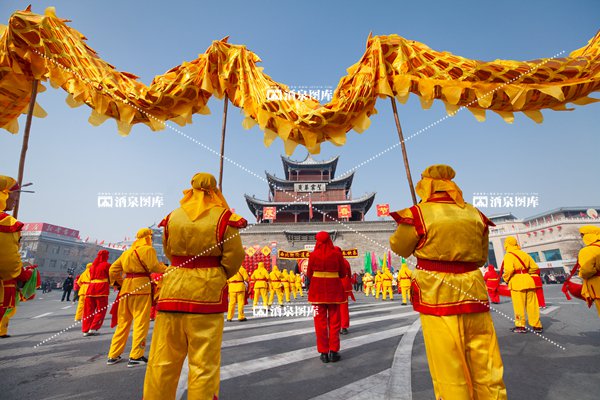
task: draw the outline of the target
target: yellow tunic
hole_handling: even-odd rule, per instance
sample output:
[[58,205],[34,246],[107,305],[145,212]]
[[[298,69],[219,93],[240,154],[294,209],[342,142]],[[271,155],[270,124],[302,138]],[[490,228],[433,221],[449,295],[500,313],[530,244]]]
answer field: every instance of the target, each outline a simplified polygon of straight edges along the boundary
[[269,273],[264,266],[259,266],[252,274],[251,279],[255,282],[254,285],[254,289],[266,289],[268,286]]
[[508,283],[509,289],[519,291],[535,289],[535,283],[530,274],[535,273],[539,270],[539,268],[531,256],[516,247],[508,246],[503,262],[503,279]]
[[[223,207],[214,207],[207,211],[206,215],[193,222],[181,207],[175,210],[160,224],[165,225],[165,233],[163,237],[163,247],[166,255],[173,264],[166,269],[157,308],[158,311],[167,311],[197,313],[208,313],[225,312],[227,308],[227,279],[236,274],[242,263],[245,255],[238,229],[242,227],[238,222],[246,223],[242,218],[233,214]],[[179,262],[186,258],[188,262]]]
[[581,249],[578,256],[578,262],[580,266],[580,270],[579,274],[583,279],[582,296],[591,301],[596,301],[599,314],[600,315],[600,252],[600,242],[595,242]]
[[401,288],[409,288],[411,285],[411,279],[412,273],[411,271],[406,264],[403,264],[398,274],[398,278],[399,284]]
[[[161,273],[165,272],[165,266],[158,261],[155,249],[149,245],[142,245],[134,250],[130,249],[124,252],[111,266],[109,271],[110,281],[112,285],[117,285],[121,287],[120,292],[121,297],[127,294],[136,295],[151,295],[150,273]],[[137,276],[126,279],[126,274],[148,274],[148,276]]]
[[481,272],[475,267],[486,264],[488,252],[488,219],[469,203],[462,208],[455,204],[452,200],[442,196],[438,196],[415,206],[392,214],[399,225],[390,239],[390,246],[396,254],[406,257],[414,253],[418,260],[466,263],[473,267],[472,271],[460,273],[422,271],[418,266],[413,275],[413,304],[415,311],[432,315],[448,315],[489,311],[488,294]]
[[20,232],[22,228],[23,224],[8,214],[0,212],[0,280],[8,280],[17,278],[21,272],[22,264],[21,258],[19,252],[19,243],[21,235]]
[[245,268],[241,266],[238,272],[232,277],[228,281],[229,288],[229,292],[231,293],[246,292],[246,286],[244,282],[248,282],[249,278],[248,274]]

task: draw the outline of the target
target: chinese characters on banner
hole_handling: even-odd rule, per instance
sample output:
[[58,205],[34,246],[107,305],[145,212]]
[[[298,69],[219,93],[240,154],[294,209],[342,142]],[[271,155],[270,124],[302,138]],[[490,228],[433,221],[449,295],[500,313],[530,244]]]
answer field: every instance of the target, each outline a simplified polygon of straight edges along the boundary
[[275,220],[276,218],[276,207],[263,207],[263,219],[268,220]]
[[347,218],[345,219],[350,219],[352,215],[350,205],[338,205],[338,219]]
[[[278,250],[278,258],[283,259],[308,259],[311,252],[310,250],[306,250],[290,251]],[[358,258],[358,248],[353,248],[351,249],[342,249],[342,255],[346,258]]]
[[261,253],[265,256],[266,256],[270,255],[271,251],[271,248],[269,246],[265,246],[261,249]]
[[380,217],[389,216],[389,212],[390,208],[389,209],[389,204],[378,204],[376,205],[377,211],[377,216]]
[[326,183],[295,183],[294,186],[294,191],[297,192],[322,192],[326,191]]

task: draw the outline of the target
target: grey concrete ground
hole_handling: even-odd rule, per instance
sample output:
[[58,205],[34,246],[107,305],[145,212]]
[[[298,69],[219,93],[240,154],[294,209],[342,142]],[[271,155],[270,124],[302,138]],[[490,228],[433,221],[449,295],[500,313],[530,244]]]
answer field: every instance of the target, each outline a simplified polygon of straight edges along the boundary
[[[421,333],[418,329],[418,318],[409,306],[401,306],[399,301],[383,303],[359,294],[356,303],[351,304],[352,325],[349,335],[342,337],[342,362],[323,364],[318,359],[311,319],[296,317],[252,318],[252,311],[248,309],[249,322],[226,322],[223,340],[221,399],[355,399],[412,398],[417,400],[434,398]],[[108,367],[105,362],[112,331],[107,320],[99,337],[82,337],[79,325],[34,348],[42,342],[72,325],[75,305],[60,301],[60,292],[56,291],[49,294],[38,293],[38,299],[21,305],[9,328],[12,338],[0,340],[0,399],[141,399],[145,367],[127,368],[125,362]],[[548,307],[542,313],[545,340],[533,334],[517,335],[508,331],[513,322],[499,313],[493,314],[505,368],[505,379],[510,399],[596,399],[600,390],[600,319],[594,309],[590,310],[580,301],[566,302],[558,285],[545,286]],[[494,308],[508,316],[512,316],[512,306],[507,298]],[[304,307],[305,299],[293,302],[292,306]],[[186,398],[185,385],[182,381],[180,397]]]

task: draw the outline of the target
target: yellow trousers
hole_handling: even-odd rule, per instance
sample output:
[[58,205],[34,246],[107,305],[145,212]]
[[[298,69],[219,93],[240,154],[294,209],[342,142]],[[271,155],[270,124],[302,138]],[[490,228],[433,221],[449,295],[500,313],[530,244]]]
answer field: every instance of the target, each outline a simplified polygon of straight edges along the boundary
[[227,318],[228,320],[232,320],[235,312],[235,306],[237,302],[238,308],[238,319],[240,320],[245,318],[244,309],[245,296],[245,292],[229,292],[229,300]]
[[171,400],[175,399],[177,388],[182,366],[186,356],[188,357],[188,399],[211,400],[219,395],[221,348],[224,321],[221,313],[208,314],[169,313],[159,311],[156,318],[145,379],[143,396],[144,400]]
[[296,290],[301,298],[302,296],[303,298],[303,294],[302,285],[300,284],[296,286]]
[[389,293],[390,300],[393,300],[393,290],[391,286],[387,287],[384,287],[383,290],[383,300],[386,300],[386,295]]
[[116,358],[122,354],[126,345],[132,323],[133,321],[133,331],[132,346],[129,357],[137,359],[144,356],[146,341],[150,323],[151,299],[149,294],[147,295],[127,295],[120,299],[118,311],[118,324],[112,338],[108,358]]
[[258,303],[259,297],[259,295],[262,299],[262,303],[264,307],[268,304],[267,299],[267,289],[265,288],[255,288],[254,291],[253,303],[253,307],[256,307]]
[[373,284],[369,285],[365,285],[365,295],[368,297],[370,292],[374,297],[375,295],[375,289]]
[[507,394],[503,379],[503,365],[496,335],[491,316],[489,312],[444,316],[420,315],[428,362],[436,399],[453,400],[507,400]]
[[282,288],[277,288],[279,289],[275,289],[271,290],[268,303],[269,307],[273,303],[275,294],[277,294],[278,304],[281,305],[283,304],[283,293]]
[[378,300],[381,293],[381,284],[377,284],[375,286],[375,290],[376,294],[375,296]]
[[288,304],[289,303],[291,299],[290,294],[290,288],[288,287],[284,287],[284,292],[285,300]]
[[407,300],[410,301],[410,287],[401,287],[402,301],[402,303],[407,303]]
[[540,319],[539,305],[535,290],[534,289],[520,291],[512,290],[511,293],[515,317],[515,326],[520,327],[525,327],[526,321],[525,312],[527,312],[527,317],[531,326],[535,328],[541,328],[542,326]]
[[78,299],[78,302],[74,319],[74,321],[79,321],[82,319],[84,307],[85,299],[85,295],[80,295]]
[[2,336],[7,335],[9,323],[9,321],[16,313],[16,308],[17,307],[13,308],[8,312],[6,312],[2,319],[0,323],[0,336]]
[[599,318],[600,316],[600,299],[595,299],[595,304],[598,312]]

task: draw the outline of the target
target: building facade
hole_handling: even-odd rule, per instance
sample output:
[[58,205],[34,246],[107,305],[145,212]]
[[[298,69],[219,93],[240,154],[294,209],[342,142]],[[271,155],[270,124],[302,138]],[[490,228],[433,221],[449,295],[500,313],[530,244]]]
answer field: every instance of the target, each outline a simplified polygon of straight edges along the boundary
[[600,226],[600,221],[597,211],[600,207],[565,207],[555,209],[523,219],[519,219],[510,213],[492,216],[490,218],[497,226],[490,229],[490,243],[489,262],[494,265],[500,267],[505,253],[504,248],[504,242],[507,236],[515,236],[523,251],[532,256],[543,272],[569,272],[577,261],[578,252],[583,246],[579,231],[580,227],[584,225],[593,225]]
[[21,233],[20,253],[23,261],[38,266],[42,279],[59,282],[65,279],[69,273],[78,274],[84,270],[87,263],[93,261],[99,250],[109,250],[109,262],[114,262],[121,254],[122,250],[102,246],[95,243],[87,243],[80,240],[79,231],[65,227],[44,223],[25,223]]
[[351,187],[354,176],[354,171],[338,178],[334,177],[339,157],[324,161],[316,161],[309,154],[304,161],[295,161],[285,157],[281,157],[285,176],[281,179],[266,172],[269,187],[268,200],[258,199],[254,196],[245,195],[246,201],[250,210],[259,223],[269,222],[277,223],[322,222],[334,221],[339,219],[345,221],[363,221],[365,215],[373,204],[375,193],[371,193],[356,199],[352,198]]

